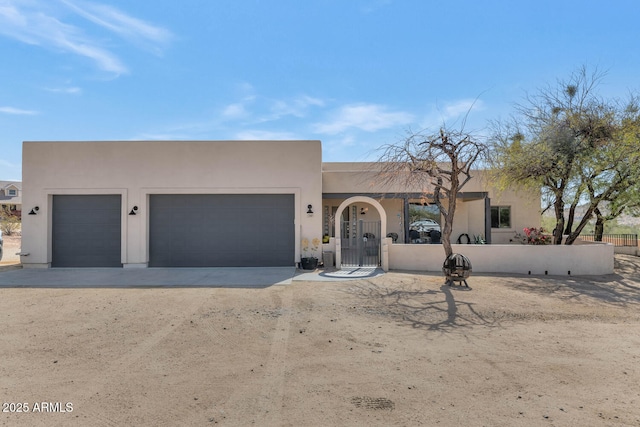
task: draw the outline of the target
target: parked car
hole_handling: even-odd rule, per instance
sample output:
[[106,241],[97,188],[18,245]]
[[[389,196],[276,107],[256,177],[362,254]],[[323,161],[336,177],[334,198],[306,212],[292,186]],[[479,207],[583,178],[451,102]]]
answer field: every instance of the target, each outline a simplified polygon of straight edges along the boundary
[[440,232],[441,230],[440,225],[436,221],[429,219],[425,219],[423,220],[419,220],[411,223],[409,229],[411,230],[415,230],[419,232],[429,232],[433,230]]

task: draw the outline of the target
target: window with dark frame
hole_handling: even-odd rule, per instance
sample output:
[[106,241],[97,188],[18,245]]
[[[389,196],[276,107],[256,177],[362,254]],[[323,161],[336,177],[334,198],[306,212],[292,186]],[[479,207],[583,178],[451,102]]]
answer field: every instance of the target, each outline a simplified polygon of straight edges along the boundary
[[510,206],[491,206],[491,228],[511,228],[511,210]]

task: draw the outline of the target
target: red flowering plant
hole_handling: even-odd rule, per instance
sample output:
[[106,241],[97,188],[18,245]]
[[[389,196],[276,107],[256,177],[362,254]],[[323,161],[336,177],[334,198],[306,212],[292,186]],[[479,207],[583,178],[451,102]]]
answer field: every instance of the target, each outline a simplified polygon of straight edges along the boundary
[[552,240],[550,235],[545,235],[542,227],[538,228],[533,227],[531,228],[526,228],[526,226],[523,230],[525,234],[525,238],[523,239],[523,243],[527,244],[536,245],[543,245],[550,244]]

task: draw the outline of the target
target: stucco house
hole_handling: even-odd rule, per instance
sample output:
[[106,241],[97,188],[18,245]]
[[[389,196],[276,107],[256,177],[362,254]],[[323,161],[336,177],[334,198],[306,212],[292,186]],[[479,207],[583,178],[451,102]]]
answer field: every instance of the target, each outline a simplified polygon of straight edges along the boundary
[[13,214],[21,217],[22,205],[22,183],[18,181],[0,181],[0,208]]
[[[410,234],[411,208],[429,208],[429,198],[422,189],[394,188],[377,184],[374,163],[323,163],[321,141],[97,141],[92,142],[23,142],[23,180],[25,209],[35,214],[23,216],[21,261],[24,267],[126,267],[295,266],[305,254],[320,257],[323,250],[334,252],[338,266],[350,263],[389,266],[386,245],[413,244]],[[539,194],[525,191],[496,192],[483,172],[478,170],[460,195],[452,237],[479,236],[492,243],[508,243],[515,231],[540,224]],[[329,241],[317,248],[301,245],[324,237]]]

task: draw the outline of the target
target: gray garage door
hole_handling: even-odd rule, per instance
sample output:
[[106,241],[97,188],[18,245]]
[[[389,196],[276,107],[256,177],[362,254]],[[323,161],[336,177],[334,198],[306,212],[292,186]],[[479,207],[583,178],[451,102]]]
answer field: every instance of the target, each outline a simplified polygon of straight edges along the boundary
[[53,195],[52,227],[52,267],[122,267],[121,258],[121,195]]
[[253,194],[231,195],[150,195],[150,230],[149,245],[150,255],[149,266],[154,267],[213,267],[236,266],[294,266],[294,194]]

